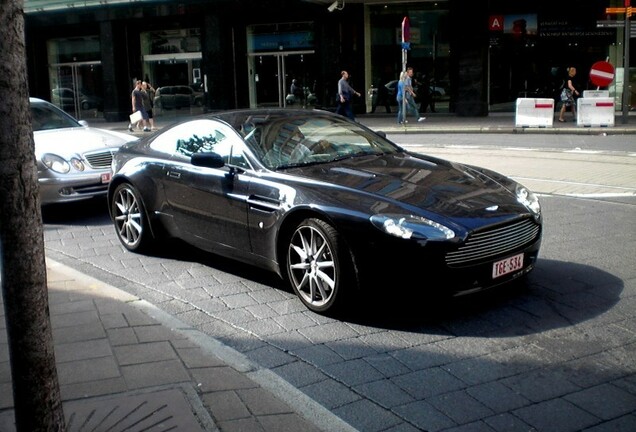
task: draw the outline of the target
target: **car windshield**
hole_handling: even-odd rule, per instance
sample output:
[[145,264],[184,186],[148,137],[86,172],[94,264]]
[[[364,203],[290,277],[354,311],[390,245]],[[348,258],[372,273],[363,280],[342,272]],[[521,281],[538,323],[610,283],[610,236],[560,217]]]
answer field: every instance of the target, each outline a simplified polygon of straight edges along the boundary
[[313,113],[309,115],[268,115],[261,118],[249,117],[237,128],[241,131],[247,144],[267,168],[274,170],[310,164],[327,163],[347,158],[400,152],[399,148],[384,138],[354,123],[332,116]]
[[30,105],[33,131],[38,131],[54,129],[67,128],[82,127],[75,119],[53,105],[41,103],[33,102]]

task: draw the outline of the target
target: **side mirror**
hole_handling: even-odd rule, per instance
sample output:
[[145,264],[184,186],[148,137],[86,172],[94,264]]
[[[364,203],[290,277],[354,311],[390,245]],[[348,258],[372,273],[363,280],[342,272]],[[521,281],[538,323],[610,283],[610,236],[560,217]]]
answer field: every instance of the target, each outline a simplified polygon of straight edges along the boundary
[[225,163],[222,156],[216,153],[212,152],[205,152],[201,153],[196,153],[191,156],[191,161],[192,165],[210,168],[219,168],[224,167]]
[[79,120],[78,122],[81,126],[86,127],[90,126],[89,125],[87,121],[85,120]]

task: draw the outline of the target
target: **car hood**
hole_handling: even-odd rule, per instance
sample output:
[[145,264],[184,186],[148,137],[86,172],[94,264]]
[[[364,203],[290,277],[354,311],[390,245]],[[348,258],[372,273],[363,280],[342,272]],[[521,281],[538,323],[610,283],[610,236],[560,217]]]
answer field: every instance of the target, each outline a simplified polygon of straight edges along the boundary
[[85,127],[79,127],[75,128],[68,128],[38,131],[34,132],[35,152],[40,155],[46,153],[53,153],[61,156],[78,154],[90,151],[99,150],[105,148],[119,147],[127,142],[136,140],[138,139],[127,134],[96,128]]
[[359,200],[363,201],[368,198],[372,202],[379,198],[386,203],[377,207],[375,211],[380,212],[409,208],[414,213],[433,213],[454,219],[482,217],[490,219],[497,218],[504,218],[526,212],[526,208],[518,202],[514,191],[515,183],[505,177],[469,166],[404,152],[390,155],[360,157],[324,165],[317,165],[298,168],[295,174],[320,182],[327,182],[349,190],[355,190]]

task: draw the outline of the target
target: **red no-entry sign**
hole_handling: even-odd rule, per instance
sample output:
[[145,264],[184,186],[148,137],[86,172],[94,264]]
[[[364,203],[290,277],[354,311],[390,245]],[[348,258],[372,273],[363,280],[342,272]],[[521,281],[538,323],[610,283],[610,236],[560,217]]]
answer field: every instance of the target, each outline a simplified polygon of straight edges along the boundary
[[590,72],[590,81],[595,85],[601,87],[608,86],[614,79],[614,68],[609,62],[603,61],[598,61],[592,65]]

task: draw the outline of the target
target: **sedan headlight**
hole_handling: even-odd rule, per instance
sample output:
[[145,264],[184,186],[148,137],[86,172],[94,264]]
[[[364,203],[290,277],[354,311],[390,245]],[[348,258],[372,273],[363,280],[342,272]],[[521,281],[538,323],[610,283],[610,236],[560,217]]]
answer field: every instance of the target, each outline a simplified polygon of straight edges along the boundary
[[52,154],[47,153],[42,156],[41,160],[44,165],[51,170],[60,173],[65,174],[70,171],[70,164],[64,159],[59,156]]
[[541,212],[540,204],[537,196],[528,189],[521,185],[517,185],[516,190],[516,194],[518,202],[522,204],[532,212],[535,216],[539,216]]
[[42,156],[41,160],[44,165],[51,170],[62,174],[66,174],[70,171],[71,167],[80,172],[85,170],[85,165],[82,160],[74,157],[70,159],[70,162],[59,156],[54,154],[47,153]]
[[410,215],[380,214],[371,216],[370,220],[373,225],[386,233],[400,238],[407,239],[413,238],[417,239],[436,240],[447,240],[455,237],[454,231],[443,225],[429,219],[422,217]]

